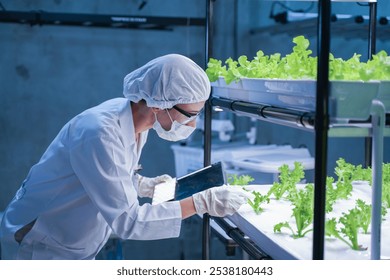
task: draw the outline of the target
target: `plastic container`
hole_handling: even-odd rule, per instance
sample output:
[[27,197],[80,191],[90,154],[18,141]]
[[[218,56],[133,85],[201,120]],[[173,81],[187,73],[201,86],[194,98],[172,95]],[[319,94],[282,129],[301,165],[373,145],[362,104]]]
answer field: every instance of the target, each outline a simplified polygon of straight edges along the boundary
[[344,119],[353,120],[367,120],[370,115],[372,100],[377,97],[380,83],[376,81],[370,82],[344,81],[331,81],[330,86],[329,115],[336,120]]
[[311,111],[315,110],[315,98],[313,94],[315,91],[315,82],[308,80],[296,80],[262,79],[250,79],[244,78],[243,81],[244,89],[251,92],[248,102],[263,103],[270,105],[288,108],[307,110]]
[[213,86],[213,94],[216,96],[234,100],[245,101],[249,101],[249,97],[250,91],[244,89],[242,80],[241,80],[237,82],[232,82],[228,85],[223,78],[219,78],[216,82],[211,83],[211,86]]
[[379,87],[377,99],[378,99],[382,102],[385,107],[386,113],[390,113],[390,81],[381,81]]
[[[295,80],[243,78],[240,82],[227,85],[222,77],[216,82],[212,83],[214,96],[237,100],[298,110],[314,112],[316,108],[316,80]],[[329,113],[332,121],[366,120],[369,118],[372,100],[378,95],[379,81],[368,82],[352,81],[330,81]],[[385,85],[385,90],[388,85]]]

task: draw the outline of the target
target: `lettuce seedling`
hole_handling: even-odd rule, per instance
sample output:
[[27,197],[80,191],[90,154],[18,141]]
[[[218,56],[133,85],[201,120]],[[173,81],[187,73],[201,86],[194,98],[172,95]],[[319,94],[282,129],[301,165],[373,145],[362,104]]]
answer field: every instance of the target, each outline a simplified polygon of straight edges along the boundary
[[349,163],[346,163],[344,159],[340,158],[337,162],[337,167],[335,168],[335,172],[338,176],[337,182],[335,185],[333,177],[327,177],[326,182],[326,213],[330,213],[333,209],[333,204],[339,199],[344,199],[348,198],[351,194],[353,187],[351,182],[359,180],[371,182],[371,168],[363,168],[362,165],[355,166]]
[[[317,57],[311,56],[313,51],[309,49],[310,41],[303,36],[297,36],[292,39],[294,45],[292,51],[283,57],[278,53],[265,55],[263,51],[259,50],[251,62],[244,54],[238,58],[238,62],[229,57],[223,66],[220,61],[210,58],[206,72],[212,82],[217,80],[219,76],[223,76],[227,84],[233,81],[237,81],[243,77],[250,78],[289,79],[310,79],[315,80],[317,76]],[[329,80],[367,81],[372,80],[390,80],[390,58],[385,51],[381,51],[374,55],[371,60],[364,62],[360,61],[361,55],[356,53],[349,59],[336,58],[332,53],[329,57]]]
[[325,221],[325,235],[328,236],[333,236],[335,237],[346,244],[350,247],[352,248],[352,243],[347,240],[342,236],[337,228],[338,223],[336,219],[337,218],[333,218]]
[[274,195],[277,200],[279,200],[286,192],[290,192],[296,189],[296,184],[300,182],[304,177],[305,175],[303,169],[303,165],[299,162],[294,162],[294,169],[290,171],[289,166],[285,164],[278,168],[279,172],[280,172],[279,177],[280,182],[274,182],[268,193],[268,197],[272,194]]
[[390,163],[385,164],[385,162],[382,166],[382,201],[383,205],[387,208],[390,208]]
[[346,162],[344,158],[339,158],[336,162],[337,166],[335,168],[335,173],[338,177],[336,182],[337,190],[337,198],[339,198],[346,199],[350,197],[352,192],[353,187],[352,186],[352,180],[355,169],[355,166],[351,164]]
[[279,223],[274,226],[274,232],[281,232],[281,229],[284,227],[288,228],[292,233],[293,238],[300,238],[305,236],[308,232],[312,231],[312,228],[307,228],[312,225],[313,217],[313,207],[314,185],[312,184],[307,184],[304,189],[296,190],[290,192],[288,197],[294,207],[293,210],[293,216],[295,220],[296,226],[296,232],[288,222],[283,222]]
[[356,166],[355,167],[354,172],[353,172],[351,180],[354,181],[368,181],[371,185],[372,183],[372,172],[371,168],[363,168],[362,165],[358,165]]
[[252,62],[257,70],[253,74],[255,75],[249,78],[279,78],[282,76],[283,68],[280,62],[281,60],[281,54],[279,53],[275,53],[268,56],[263,53],[263,51],[259,51],[256,53],[256,57],[252,60]]
[[354,208],[349,210],[348,213],[343,213],[338,222],[341,226],[340,230],[337,229],[337,223],[335,217],[327,221],[325,227],[325,232],[327,236],[333,236],[339,239],[345,243],[349,246],[354,250],[362,251],[368,249],[362,247],[358,242],[358,237],[359,229],[366,225],[367,221],[367,212],[366,208],[362,209],[357,206]]
[[336,201],[338,198],[337,192],[337,188],[335,188],[333,184],[334,182],[334,178],[332,177],[327,177],[326,180],[326,207],[325,209],[326,213],[329,213],[333,211],[333,206]]
[[[256,214],[259,214],[265,210],[261,207],[261,204],[266,203],[264,202],[269,203],[269,197],[267,194],[263,196],[260,192],[254,191],[250,191],[244,188],[243,189],[250,192],[254,195],[254,200],[248,199],[248,203],[253,209]],[[251,182],[255,179],[254,178],[248,175],[242,175],[238,176],[235,174],[228,176],[228,183],[231,185],[242,186],[246,186]]]
[[364,248],[360,245],[358,243],[358,236],[359,230],[362,226],[362,222],[361,218],[362,214],[362,211],[356,207],[352,209],[350,209],[348,213],[342,213],[344,214],[340,217],[339,222],[342,226],[340,230],[350,241],[352,246],[351,247],[352,249],[357,250],[366,250],[366,248]]
[[303,36],[297,36],[293,38],[293,42],[295,45],[292,52],[281,59],[281,63],[283,64],[285,72],[289,76],[285,78],[296,79],[315,79],[316,75],[317,65],[317,58],[310,56],[313,51],[309,49],[310,41]]
[[269,196],[267,195],[263,195],[259,192],[255,191],[252,191],[252,193],[255,197],[253,201],[249,199],[248,198],[248,203],[253,209],[256,214],[259,214],[265,210],[260,206],[264,203],[269,203],[270,201]]
[[383,50],[373,55],[371,60],[368,61],[366,65],[367,70],[365,74],[371,79],[376,80],[390,80],[390,56],[386,53],[387,52]]
[[234,81],[237,82],[243,77],[245,77],[240,73],[240,69],[238,65],[238,62],[232,59],[233,58],[228,58],[225,63],[227,64],[227,71],[225,77],[224,76],[226,84],[229,84]]
[[364,234],[368,234],[369,224],[370,226],[371,220],[371,209],[372,209],[371,205],[365,204],[367,203],[360,199],[359,198],[356,202],[356,207],[360,212],[360,225],[363,230]]
[[[367,204],[366,203],[366,202],[360,199],[359,198],[356,202],[356,207],[360,212],[360,219],[361,227],[363,230],[364,234],[368,234],[369,232],[369,227],[371,222],[372,212],[372,206]],[[387,214],[387,210],[383,205],[381,209],[381,215],[383,219]]]
[[[382,203],[385,208],[390,208],[390,163],[383,163],[382,166]],[[351,173],[351,181],[355,181],[359,180],[364,181],[368,181],[371,186],[372,184],[372,169],[370,168],[364,168],[360,165],[356,165]]]
[[239,67],[237,68],[241,76],[251,78],[258,76],[258,67],[255,66],[257,65],[253,63],[247,59],[247,56],[243,55],[238,58]]
[[248,175],[242,175],[238,176],[235,174],[233,174],[228,176],[228,184],[230,185],[247,186],[250,182],[254,181],[254,178]]
[[[329,75],[330,75],[329,79],[334,80],[347,80],[351,81],[358,80],[362,80],[366,81],[370,78],[364,72],[365,67],[365,63],[360,62],[361,55],[355,53],[352,57],[347,60],[344,60],[340,58],[335,59],[333,55],[330,56],[329,67]],[[363,76],[360,75],[362,72]]]
[[227,66],[222,66],[222,62],[223,61],[212,58],[210,58],[209,62],[208,62],[206,71],[205,71],[210,81],[213,82],[217,81],[220,76],[225,76],[227,72],[226,67]]
[[[336,184],[339,189],[337,194],[338,198],[345,198],[349,197],[352,190],[352,182],[357,180],[368,181],[371,186],[372,184],[372,168],[364,168],[360,165],[355,166],[349,163],[346,163],[344,159],[340,158],[337,162],[337,166],[335,170],[336,175],[338,175],[338,179]],[[382,163],[382,203],[385,208],[390,208],[390,163]]]

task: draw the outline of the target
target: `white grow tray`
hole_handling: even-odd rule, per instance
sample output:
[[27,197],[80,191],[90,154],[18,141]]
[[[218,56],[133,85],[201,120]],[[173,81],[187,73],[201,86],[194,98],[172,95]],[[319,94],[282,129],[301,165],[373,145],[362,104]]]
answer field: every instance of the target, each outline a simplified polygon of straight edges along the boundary
[[234,167],[238,167],[246,169],[251,170],[268,173],[278,173],[278,169],[284,164],[288,164],[289,169],[294,169],[294,162],[300,162],[304,170],[309,170],[314,169],[314,159],[306,148],[291,148],[291,145],[289,148],[281,149],[273,151],[259,155],[253,155],[250,157],[241,157],[236,159],[232,159],[231,163]]
[[[228,143],[219,145],[215,144],[212,145],[211,164],[220,161],[224,162],[226,168],[231,168],[231,164],[228,163],[233,159],[242,158],[248,158],[252,156],[257,156],[277,151],[281,152],[285,150],[292,149],[292,147],[288,145],[284,146],[270,145],[250,145],[244,142],[236,142],[232,143]],[[175,144],[171,146],[174,153],[175,162],[176,176],[182,176],[199,169],[203,167],[204,150],[202,146],[183,146]]]
[[[237,213],[228,218],[266,253],[274,259],[295,259],[308,260],[312,259],[313,236],[311,231],[305,237],[297,239],[291,238],[291,232],[284,228],[282,229],[282,233],[274,233],[273,228],[276,223],[287,221],[295,228],[295,222],[292,216],[292,208],[289,201],[285,200],[275,200],[271,195],[271,200],[269,204],[262,204],[265,211],[257,215],[248,204],[242,206]],[[359,242],[363,247],[367,247],[366,251],[357,251],[353,250],[347,245],[341,241],[335,238],[325,237],[325,250],[324,259],[366,260],[370,260],[370,234],[359,234],[358,238]],[[335,203],[333,212],[329,214],[328,218],[336,217],[340,216],[342,212],[346,212],[355,207],[355,200],[359,198],[371,205],[371,187],[365,182],[355,183],[352,197],[348,200],[340,200]],[[390,210],[382,222],[381,233],[381,259],[390,259]],[[267,193],[271,185],[250,185],[245,189],[256,190],[263,194]],[[299,185],[300,188],[305,185]]]
[[[213,95],[219,97],[236,100],[243,101],[299,110],[314,112],[316,107],[316,80],[292,80],[270,79],[243,78],[239,81],[230,83],[228,86],[222,76],[216,82],[210,83],[213,87]],[[367,120],[370,114],[371,102],[378,95],[379,81],[368,82],[350,81],[330,81],[329,115],[333,121],[358,120]]]
[[[302,163],[304,170],[309,170],[314,169],[314,159],[307,148],[294,148],[290,145],[249,145],[245,143],[238,142],[221,145],[212,145],[211,162],[214,163],[222,160],[225,169],[235,169],[240,168],[253,171],[276,174],[279,174],[278,168],[283,164],[288,164],[291,170],[294,166],[294,162],[297,161]],[[181,146],[176,144],[171,146],[174,153],[175,161],[176,176],[182,176],[194,171],[203,167],[203,154],[204,152],[202,147]]]

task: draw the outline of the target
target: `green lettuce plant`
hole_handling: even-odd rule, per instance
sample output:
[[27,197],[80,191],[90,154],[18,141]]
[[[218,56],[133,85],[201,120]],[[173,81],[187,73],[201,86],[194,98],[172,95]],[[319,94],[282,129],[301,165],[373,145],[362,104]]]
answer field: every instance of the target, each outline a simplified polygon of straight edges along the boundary
[[363,74],[367,75],[368,80],[369,79],[378,80],[390,80],[390,57],[383,49],[376,54],[373,55],[371,60],[367,61],[366,65],[367,71]]
[[314,188],[313,184],[307,184],[304,189],[296,190],[289,192],[289,200],[293,206],[292,215],[295,220],[295,224],[296,228],[294,228],[287,222],[283,222],[279,223],[274,226],[274,232],[281,232],[281,229],[285,227],[291,231],[293,238],[300,238],[305,236],[308,232],[312,231],[312,228],[308,228],[312,225],[313,217],[313,204]]
[[[251,60],[246,56],[242,55],[236,60],[230,57],[225,61],[224,66],[221,60],[210,58],[206,68],[206,72],[211,82],[216,81],[219,77],[223,77],[228,85],[234,81],[236,82],[243,78],[289,79],[316,79],[317,75],[317,57],[312,56],[312,52],[309,40],[301,35],[293,38],[294,45],[291,52],[283,57],[278,53],[267,55],[261,50],[257,52],[255,57]],[[336,80],[360,81],[381,80],[390,80],[390,56],[383,50],[372,56],[371,60],[364,62],[360,61],[361,55],[356,53],[349,59],[336,58],[332,53],[329,57],[329,80]]]
[[[344,242],[354,250],[365,250],[368,248],[363,248],[358,241],[358,237],[359,229],[365,224],[367,215],[366,210],[368,209],[364,208],[355,207],[342,215],[337,222],[336,217],[326,221],[325,226],[325,234],[328,236],[333,236]],[[337,225],[341,225],[339,230]],[[363,215],[366,218],[362,219]]]
[[252,193],[254,196],[254,200],[248,199],[248,203],[252,208],[256,214],[259,214],[265,210],[262,208],[262,204],[267,203],[269,203],[270,200],[268,195],[263,195],[259,192],[255,191],[250,191],[245,188],[250,182],[254,181],[254,178],[248,175],[242,175],[238,176],[235,174],[228,176],[228,183],[231,185],[241,186],[245,190]]
[[254,181],[254,178],[248,175],[241,175],[239,176],[235,174],[233,174],[228,176],[228,183],[229,185],[246,186],[251,182]]
[[337,176],[336,187],[337,185],[336,194],[337,198],[346,199],[350,197],[352,192],[353,186],[352,188],[353,175],[355,170],[355,166],[351,164],[346,162],[344,158],[339,158],[336,162],[335,173]]
[[390,208],[390,163],[385,164],[385,162],[382,167],[382,202],[385,208]]
[[267,194],[265,195],[260,194],[262,193],[255,191],[250,192],[254,195],[254,199],[252,200],[248,199],[248,203],[252,208],[256,214],[259,214],[264,211],[264,208],[261,206],[265,203],[269,203],[270,201],[269,197]]
[[283,197],[285,193],[289,194],[288,193],[295,190],[297,185],[305,176],[302,164],[298,162],[294,162],[294,168],[290,171],[289,165],[285,164],[278,168],[280,173],[279,176],[279,182],[274,182],[268,193],[269,196],[273,194],[276,199],[278,200]]

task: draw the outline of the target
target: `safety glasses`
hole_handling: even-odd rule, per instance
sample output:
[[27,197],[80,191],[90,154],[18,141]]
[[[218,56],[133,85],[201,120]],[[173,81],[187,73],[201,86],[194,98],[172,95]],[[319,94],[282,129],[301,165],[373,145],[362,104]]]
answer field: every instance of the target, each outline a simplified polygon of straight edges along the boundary
[[179,112],[183,115],[187,117],[188,119],[181,124],[186,124],[196,119],[201,113],[203,109],[196,113],[196,114],[188,112],[180,108],[175,105],[174,107],[173,105],[173,109],[174,109]]

